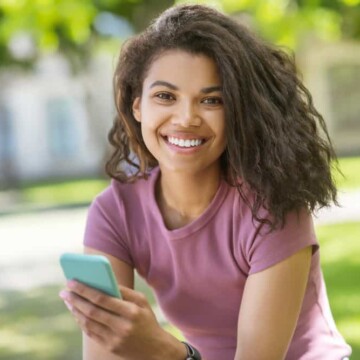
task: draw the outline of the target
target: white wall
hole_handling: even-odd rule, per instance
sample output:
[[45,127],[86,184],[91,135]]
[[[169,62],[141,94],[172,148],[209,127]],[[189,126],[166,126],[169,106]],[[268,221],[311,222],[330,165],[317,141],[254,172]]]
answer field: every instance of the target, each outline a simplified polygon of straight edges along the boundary
[[[327,124],[332,139],[338,153],[347,155],[356,154],[360,154],[360,116],[356,115],[358,120],[355,119],[356,124],[350,128],[346,128],[344,121],[344,117],[339,114],[339,110],[341,107],[346,111],[346,104],[351,105],[353,114],[360,114],[360,82],[355,90],[356,94],[353,93],[355,89],[350,89],[342,84],[330,83],[329,70],[335,66],[358,66],[360,70],[360,43],[356,42],[325,43],[311,39],[306,47],[297,56],[298,64],[304,76],[304,81],[311,93],[317,110],[322,114]],[[331,95],[330,88],[335,88],[339,91],[341,96],[337,98]],[[353,96],[357,94],[358,101],[353,100]]]
[[[107,141],[106,136],[111,125],[114,112],[112,106],[111,61],[102,59],[101,67],[95,65],[95,71],[87,76],[72,77],[68,67],[62,58],[51,57],[40,62],[36,72],[28,74],[20,73],[14,73],[7,81],[6,91],[2,91],[1,98],[2,103],[10,110],[14,128],[15,151],[13,160],[16,173],[20,179],[35,179],[59,176],[79,176],[94,173],[100,168],[104,154]],[[70,137],[76,135],[76,149],[70,157],[52,153],[52,149],[49,126],[49,107],[48,102],[56,99],[65,99],[69,107],[69,116],[74,122]],[[101,73],[105,75],[103,82],[93,83],[102,78]]]

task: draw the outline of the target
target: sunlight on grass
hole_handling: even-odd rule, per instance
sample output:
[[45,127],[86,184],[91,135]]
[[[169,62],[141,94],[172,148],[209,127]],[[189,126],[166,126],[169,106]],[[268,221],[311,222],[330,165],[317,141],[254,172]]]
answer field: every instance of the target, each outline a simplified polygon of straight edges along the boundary
[[360,263],[360,223],[343,223],[334,225],[322,226],[316,229],[316,232],[321,242],[321,256],[323,263],[327,264],[328,263],[344,260],[353,262]]
[[335,172],[334,174],[337,186],[341,189],[347,190],[360,189],[360,157],[352,157],[348,158],[339,158],[339,167],[344,176],[343,178],[339,173]]
[[57,331],[68,331],[73,330],[77,331],[77,327],[75,322],[73,318],[68,311],[66,311],[58,315],[47,318],[46,317],[29,319],[27,316],[26,322],[17,325],[17,329],[23,333],[32,335],[35,331],[35,333],[40,332],[44,329],[48,329],[49,333],[53,333]]
[[360,222],[355,223],[344,223],[321,226],[316,229],[321,247],[321,261],[328,294],[331,307],[336,323],[340,332],[353,348],[353,352],[352,359],[360,359],[360,321],[359,308],[360,300],[359,283],[358,279],[360,274],[360,258],[359,260],[360,246],[359,242],[360,236]]
[[48,204],[58,204],[91,202],[95,195],[102,191],[110,182],[106,180],[102,180],[91,179],[87,180],[78,180],[61,183],[31,186],[23,190],[23,197],[25,202],[50,205]]
[[[360,348],[360,316],[355,317],[347,318],[346,318],[339,321],[337,323],[339,330],[344,337],[352,344],[358,346],[356,347]],[[358,357],[354,353],[352,359],[358,359]]]
[[58,296],[59,285],[52,285],[33,289],[27,291],[10,291],[3,290],[0,295],[0,301],[2,305],[1,312],[0,349],[0,359],[15,360],[77,360],[81,358],[81,334],[74,320]]
[[332,296],[331,301],[332,305],[334,309],[341,309],[342,312],[352,316],[358,316],[359,319],[358,326],[360,330],[360,318],[359,311],[360,297],[360,293],[357,293],[349,292],[347,293],[339,294]]
[[57,353],[62,350],[62,346],[61,342],[57,341],[56,334],[38,334],[35,330],[26,335],[20,333],[12,330],[0,330],[0,348],[6,348],[11,349],[11,353],[15,356],[19,356],[22,354],[31,353],[34,355],[34,359],[48,359],[53,357]]

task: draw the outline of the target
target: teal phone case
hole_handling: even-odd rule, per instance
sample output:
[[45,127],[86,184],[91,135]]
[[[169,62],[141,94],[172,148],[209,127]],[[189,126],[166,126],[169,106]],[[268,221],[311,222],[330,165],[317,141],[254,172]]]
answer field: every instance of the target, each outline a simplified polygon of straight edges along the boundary
[[115,275],[112,270],[110,262],[105,256],[84,254],[68,253],[63,253],[60,258],[60,263],[66,278],[69,280],[74,279],[114,297],[121,298]]

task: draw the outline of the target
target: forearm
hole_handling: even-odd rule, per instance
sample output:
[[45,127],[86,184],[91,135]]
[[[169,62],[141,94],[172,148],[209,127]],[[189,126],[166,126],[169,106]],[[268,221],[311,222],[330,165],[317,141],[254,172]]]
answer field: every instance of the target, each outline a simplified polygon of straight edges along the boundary
[[311,263],[312,248],[308,246],[282,261],[263,271],[249,276],[244,291],[238,320],[237,349],[235,360],[263,360],[279,360],[285,358],[296,328],[308,280]]

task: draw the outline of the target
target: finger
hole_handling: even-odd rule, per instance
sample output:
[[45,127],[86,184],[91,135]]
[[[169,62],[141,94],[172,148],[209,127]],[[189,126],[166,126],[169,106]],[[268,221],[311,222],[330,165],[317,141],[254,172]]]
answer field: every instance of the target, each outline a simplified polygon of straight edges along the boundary
[[[132,319],[136,318],[139,314],[139,305],[133,302],[126,300],[121,300],[117,298],[107,295],[102,292],[85,285],[85,284],[73,280],[68,282],[68,286],[71,290],[70,294],[72,293],[98,306],[98,307],[109,311],[109,312],[126,319]],[[71,295],[64,299],[72,303],[72,299]]]
[[91,338],[95,340],[101,344],[105,344],[107,339],[111,333],[110,329],[106,326],[94,320],[89,318],[78,309],[74,307],[71,311],[78,325],[85,334]]
[[119,286],[123,299],[130,302],[134,303],[139,306],[143,308],[147,307],[151,307],[146,297],[143,293],[139,292],[127,287],[119,285]]
[[71,292],[61,291],[60,295],[71,312],[75,313],[76,310],[80,311],[84,315],[88,318],[111,328],[115,328],[119,326],[122,319],[115,313],[98,306],[84,298],[75,293]]
[[67,284],[71,292],[97,305],[102,308],[112,311],[116,308],[116,303],[117,299],[98,290],[77,281],[71,280]]

